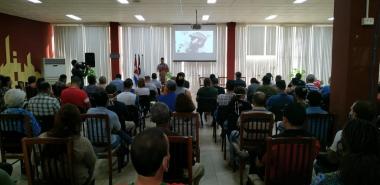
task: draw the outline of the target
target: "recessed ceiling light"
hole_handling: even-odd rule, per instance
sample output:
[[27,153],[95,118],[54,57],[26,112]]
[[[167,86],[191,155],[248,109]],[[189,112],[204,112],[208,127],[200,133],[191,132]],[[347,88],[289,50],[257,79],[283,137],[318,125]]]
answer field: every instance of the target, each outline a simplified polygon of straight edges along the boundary
[[214,4],[218,1],[216,0],[207,0],[207,3],[210,4]]
[[308,0],[296,0],[292,3],[297,4],[301,4],[307,1]]
[[124,4],[129,4],[128,0],[117,0],[119,3]]
[[330,21],[334,21],[334,17],[331,17],[327,19]]
[[141,21],[145,21],[145,18],[141,15],[134,15],[137,20]]
[[210,16],[211,15],[203,15],[202,17],[202,21],[208,21]]
[[43,3],[39,0],[27,0],[28,1],[36,4],[40,4]]
[[82,20],[80,17],[70,14],[65,15],[70,18],[78,21]]
[[272,20],[278,17],[276,16],[278,15],[271,15],[267,17],[266,16],[265,20]]

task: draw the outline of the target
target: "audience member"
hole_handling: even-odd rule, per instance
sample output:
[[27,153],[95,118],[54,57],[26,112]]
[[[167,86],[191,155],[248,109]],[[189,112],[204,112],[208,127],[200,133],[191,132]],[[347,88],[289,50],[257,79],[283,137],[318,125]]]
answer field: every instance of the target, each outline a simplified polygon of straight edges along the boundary
[[227,92],[224,94],[219,94],[217,97],[217,102],[218,106],[227,106],[231,100],[234,95],[235,95],[234,90],[235,89],[234,85],[234,81],[232,80],[228,80],[226,84],[226,86]]
[[[72,158],[73,174],[72,172],[74,184],[79,185],[86,185],[94,179],[95,164],[97,158],[91,143],[86,137],[81,136],[82,123],[79,109],[75,105],[71,104],[65,104],[55,116],[55,123],[53,129],[47,132],[43,133],[38,137],[42,138],[46,138],[50,137],[57,138],[69,138],[69,137],[73,139],[73,151]],[[58,151],[51,151],[53,156]]]
[[8,92],[9,88],[7,87],[5,78],[7,77],[0,75],[0,111],[3,111],[6,107],[4,101],[4,96],[7,90]]
[[145,87],[147,87],[150,91],[154,91],[157,96],[158,93],[158,89],[154,83],[152,83],[151,78],[150,76],[146,76],[144,77],[145,79]]
[[[178,134],[170,130],[170,114],[169,109],[167,105],[159,102],[158,102],[151,107],[151,121],[155,123],[156,123],[156,127],[158,128],[168,136],[178,136]],[[203,165],[199,163],[195,163],[192,168],[192,177],[193,183],[194,185],[198,185],[200,181],[204,174],[204,167]],[[182,94],[182,96],[186,97],[186,96]]]
[[28,100],[33,97],[37,95],[38,91],[36,80],[37,82],[37,80],[36,76],[29,76],[28,79],[28,84],[25,88],[26,96],[27,96],[27,100]]
[[224,88],[219,86],[219,79],[217,78],[213,78],[212,80],[211,78],[212,86],[217,89],[218,95],[223,94],[225,94],[225,92]]
[[191,98],[183,93],[177,95],[175,103],[175,111],[178,112],[193,112],[195,110],[195,106]]
[[149,96],[150,94],[150,89],[146,87],[145,86],[145,82],[144,78],[139,78],[137,84],[137,88],[135,90],[135,94],[139,96]]
[[169,108],[170,111],[173,112],[175,111],[176,93],[175,95],[176,87],[176,82],[172,80],[168,80],[165,87],[165,94],[162,95],[158,97],[158,101],[161,102],[165,103]]
[[296,86],[295,89],[295,102],[301,105],[306,108],[308,105],[307,101],[306,103],[306,98],[308,91],[306,87],[302,86]]
[[[23,91],[19,89],[10,89],[5,93],[4,97],[4,101],[7,108],[0,114],[4,114],[25,115],[29,117],[33,136],[37,136],[41,133],[41,128],[39,124],[32,113],[22,108],[26,99],[26,93]],[[16,130],[21,133],[25,133],[26,135],[26,131],[23,125],[19,125]]]
[[308,101],[309,105],[306,109],[306,113],[309,114],[329,114],[326,111],[321,108],[321,104],[322,100],[321,94],[317,91],[310,91],[307,96]]
[[162,86],[161,81],[160,83],[157,79],[157,74],[156,73],[152,73],[152,83],[156,86],[159,91],[160,91]]
[[281,81],[276,82],[276,86],[278,90],[278,94],[276,95],[274,95],[269,98],[266,103],[267,107],[267,109],[275,114],[275,121],[279,121],[282,120],[283,115],[282,114],[284,108],[288,105],[292,104],[293,102],[293,97],[285,93],[286,84],[284,80],[279,80]]
[[310,91],[319,91],[319,89],[316,85],[315,87],[314,81],[316,80],[314,75],[313,74],[309,74],[306,78],[306,87],[310,93]]
[[58,80],[55,84],[54,83],[52,87],[54,94],[54,96],[59,98],[61,96],[61,92],[66,88],[68,87],[66,86],[67,76],[65,74],[61,74]]
[[238,119],[240,115],[242,112],[252,110],[252,108],[251,104],[247,101],[246,100],[246,92],[245,88],[241,87],[237,87],[234,91],[235,95],[231,100],[229,103],[228,108],[228,112],[227,127],[227,131],[226,133],[228,137],[229,138],[232,131],[237,129],[237,125]]
[[27,108],[30,111],[36,116],[52,116],[56,114],[59,111],[60,107],[59,101],[55,98],[52,97],[51,87],[49,83],[48,82],[44,82],[40,84],[39,83],[38,89],[39,93],[35,96],[29,100]]
[[93,104],[94,100],[93,96],[95,96],[93,95],[103,89],[101,89],[95,84],[97,83],[96,80],[96,76],[92,75],[88,75],[90,76],[87,76],[87,79],[88,85],[83,88],[84,92],[85,90],[86,92],[89,97],[91,104]]
[[281,80],[282,80],[282,76],[280,75],[276,75],[275,78],[275,83],[276,83]]
[[104,76],[100,76],[98,80],[99,81],[98,86],[100,88],[104,90],[106,88],[107,84],[107,78]]
[[181,77],[183,76],[178,76],[180,77],[176,77],[176,89],[175,93],[178,97],[179,94],[185,94],[191,98],[191,92],[185,87],[184,86],[185,79],[183,78]]
[[[138,96],[132,92],[131,92],[133,84],[133,83],[132,79],[129,78],[125,80],[123,84],[125,90],[116,96],[116,100],[127,105],[127,106],[132,105],[138,106]],[[111,83],[110,85],[112,85]]]
[[245,81],[241,79],[242,75],[241,72],[236,72],[235,75],[235,82],[234,86],[237,87],[244,87],[244,88],[246,87],[246,83]]
[[260,82],[255,78],[251,78],[250,83],[250,84],[247,89],[248,89],[247,92],[247,98],[248,102],[252,102],[252,98],[253,94],[257,91],[258,87],[260,87]]
[[0,181],[1,185],[16,185],[14,181],[11,179],[10,174],[8,174],[5,170],[1,169],[0,170]]
[[120,92],[124,91],[124,87],[123,83],[124,84],[123,80],[121,80],[121,74],[116,74],[115,77],[116,78],[109,83],[112,84],[116,86],[118,91],[119,92]]
[[292,78],[290,85],[291,83],[292,85],[293,86],[305,86],[306,84],[302,79],[302,75],[301,73],[297,73],[295,76],[295,78]]
[[380,184],[379,176],[380,174],[380,147],[379,138],[380,138],[378,129],[367,121],[362,119],[354,119],[349,121],[343,131],[342,144],[342,149],[344,153],[342,157],[340,167],[338,171],[324,174],[320,174],[313,179],[312,185],[369,185]]
[[268,76],[264,76],[262,80],[262,86],[258,87],[257,90],[258,91],[260,91],[264,93],[265,95],[266,93],[266,99],[268,99],[272,96],[276,94],[277,94],[277,90],[271,85],[271,78]]
[[70,87],[67,88],[62,91],[61,96],[61,104],[63,105],[69,103],[76,105],[82,113],[86,112],[86,109],[91,106],[90,105],[89,97],[85,91],[80,89],[81,80],[79,77],[75,76],[74,75],[71,79],[71,83]]
[[190,85],[189,80],[188,82],[185,78],[185,73],[181,72],[180,71],[177,75],[177,78],[181,78],[181,76],[184,80],[183,88],[184,87],[188,89],[190,88]]
[[197,99],[200,98],[214,98],[216,100],[218,93],[216,88],[215,90],[215,88],[211,86],[211,82],[210,78],[205,78],[204,81],[204,86],[199,89],[197,93]]
[[46,81],[44,77],[41,77],[37,79],[36,83],[37,89],[38,87],[41,83],[42,83]]

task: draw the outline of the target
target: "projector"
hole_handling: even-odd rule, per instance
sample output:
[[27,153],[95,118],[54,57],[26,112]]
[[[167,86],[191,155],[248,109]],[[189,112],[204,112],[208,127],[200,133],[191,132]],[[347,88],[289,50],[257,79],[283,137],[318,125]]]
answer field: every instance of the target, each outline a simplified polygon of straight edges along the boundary
[[190,27],[195,30],[200,30],[201,29],[201,25],[199,24],[195,24]]

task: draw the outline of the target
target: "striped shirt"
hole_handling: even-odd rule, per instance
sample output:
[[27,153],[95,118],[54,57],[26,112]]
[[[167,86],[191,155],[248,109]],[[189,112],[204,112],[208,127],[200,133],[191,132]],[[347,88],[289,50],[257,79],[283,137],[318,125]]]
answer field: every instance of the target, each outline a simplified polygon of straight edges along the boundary
[[59,111],[60,107],[59,101],[55,98],[49,96],[48,94],[44,93],[40,93],[34,97],[30,99],[28,104],[27,109],[32,112],[35,116],[48,116],[55,115],[55,113]]

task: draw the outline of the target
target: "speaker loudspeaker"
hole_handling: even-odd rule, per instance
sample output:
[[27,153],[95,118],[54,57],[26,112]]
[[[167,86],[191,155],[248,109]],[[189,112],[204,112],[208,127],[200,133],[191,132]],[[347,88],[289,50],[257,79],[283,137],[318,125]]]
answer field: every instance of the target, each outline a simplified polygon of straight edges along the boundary
[[95,54],[93,53],[85,53],[85,64],[91,67],[95,67]]

